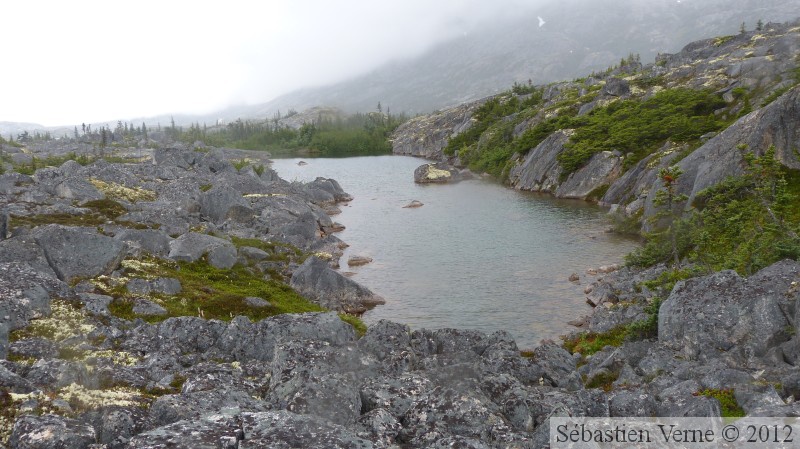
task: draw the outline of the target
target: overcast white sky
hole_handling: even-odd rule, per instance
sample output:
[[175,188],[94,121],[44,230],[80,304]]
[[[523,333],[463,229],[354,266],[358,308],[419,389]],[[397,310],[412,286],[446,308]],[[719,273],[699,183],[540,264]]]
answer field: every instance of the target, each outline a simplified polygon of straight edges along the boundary
[[439,41],[464,33],[484,21],[497,20],[500,15],[518,14],[521,8],[532,8],[546,0],[329,0],[201,1],[143,0],[132,2],[7,0],[3,2],[0,30],[3,63],[0,72],[0,121],[34,122],[48,126],[66,125],[150,116],[165,113],[207,113],[233,104],[260,103],[297,88],[332,83],[354,76],[394,59],[415,56]]

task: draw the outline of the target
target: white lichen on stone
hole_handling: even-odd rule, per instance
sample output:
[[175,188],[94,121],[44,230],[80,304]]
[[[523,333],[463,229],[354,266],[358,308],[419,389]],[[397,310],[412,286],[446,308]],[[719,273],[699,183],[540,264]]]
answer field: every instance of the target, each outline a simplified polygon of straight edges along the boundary
[[154,201],[157,197],[155,192],[138,187],[131,188],[112,182],[107,182],[94,178],[90,178],[89,181],[93,186],[110,198],[117,199],[122,199],[130,202],[145,201]]
[[286,194],[280,193],[270,193],[266,194],[262,193],[253,193],[249,194],[244,194],[243,197],[246,198],[260,198],[273,197],[286,196]]
[[107,359],[116,365],[129,366],[133,366],[139,364],[140,360],[139,358],[130,353],[125,351],[109,350],[100,350],[96,351],[86,351],[81,358],[82,361],[92,358],[102,358]]
[[116,387],[106,390],[92,390],[77,384],[73,383],[57,391],[57,398],[63,399],[67,401],[71,404],[77,404],[80,408],[87,409],[94,409],[102,407],[115,406],[133,406],[141,404],[145,399],[140,392],[131,388],[123,387]]
[[59,342],[75,336],[86,335],[94,330],[94,326],[87,322],[87,317],[83,311],[72,306],[65,301],[58,299],[54,299],[51,304],[51,316],[32,320],[27,328],[20,331],[22,337],[37,337]]
[[137,271],[145,272],[157,269],[159,265],[157,263],[138,260],[132,259],[126,259],[121,262],[121,264],[124,268]]

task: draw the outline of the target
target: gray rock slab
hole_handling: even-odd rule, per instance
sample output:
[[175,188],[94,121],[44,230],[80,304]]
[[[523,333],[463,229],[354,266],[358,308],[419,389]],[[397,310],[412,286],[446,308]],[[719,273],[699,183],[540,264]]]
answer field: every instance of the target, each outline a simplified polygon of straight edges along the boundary
[[134,314],[144,316],[163,316],[168,313],[166,309],[162,306],[158,304],[148,300],[140,298],[136,298],[134,301],[133,312]]
[[252,397],[247,392],[225,388],[183,394],[165,395],[158,398],[150,407],[150,418],[157,427],[167,425],[181,420],[196,419],[224,408],[231,409],[235,408],[243,411],[267,411],[267,403]]
[[715,273],[706,277],[691,279],[678,283],[659,310],[659,341],[680,352],[691,359],[704,359],[720,357],[724,353],[744,363],[765,355],[770,348],[777,347],[790,338],[787,332],[791,325],[786,313],[790,307],[789,300],[785,295],[789,286],[781,278],[789,279],[800,274],[800,265],[796,262],[780,262],[745,280],[731,270]]
[[37,243],[43,250],[48,261],[60,279],[66,281],[71,281],[77,278],[89,278],[104,274],[109,274],[117,267],[126,254],[126,245],[122,242],[100,234],[88,228],[80,228],[55,225],[49,225],[35,229],[33,234]]
[[198,260],[205,254],[214,248],[222,246],[233,246],[229,241],[220,238],[204,234],[189,232],[173,240],[169,243],[170,251],[168,257],[174,260],[192,262]]
[[7,323],[0,321],[0,359],[6,359],[8,355],[9,339],[9,327]]
[[149,229],[138,230],[132,229],[128,229],[122,231],[115,236],[115,239],[125,242],[132,248],[139,248],[144,251],[153,255],[161,257],[167,256],[171,250],[169,244],[172,238],[163,231],[159,230]]
[[56,195],[62,198],[71,199],[83,202],[83,201],[98,200],[105,198],[104,194],[98,190],[90,183],[84,179],[80,178],[68,178],[56,186],[55,191]]
[[244,301],[248,306],[258,308],[262,308],[269,307],[270,303],[267,301],[261,298],[255,297],[247,297],[243,299],[245,300]]
[[17,374],[11,371],[0,364],[0,388],[8,389],[9,392],[20,394],[26,394],[36,390],[35,386],[25,379]]
[[258,248],[245,246],[239,247],[239,256],[249,260],[258,261],[265,259],[270,255],[268,253]]
[[229,245],[223,245],[217,246],[209,250],[208,255],[208,261],[211,266],[220,269],[228,269],[234,266],[237,261],[237,253],[236,249],[233,245],[227,244]]
[[269,447],[282,448],[304,448],[308,447],[354,449],[370,449],[375,447],[371,441],[360,438],[353,431],[320,418],[296,414],[285,411],[273,411],[260,413],[246,413],[241,416],[242,429],[245,437],[238,448],[243,449],[252,449]]
[[[217,413],[207,415],[199,419],[192,419],[179,421],[169,425],[156,428],[133,436],[125,447],[129,449],[154,448],[197,449],[243,449],[241,442],[243,435],[239,421],[238,410],[222,410]],[[187,438],[188,434],[192,438]]]
[[0,241],[0,263],[7,262],[25,262],[37,271],[43,274],[56,277],[56,274],[48,262],[42,249],[31,236],[24,235]]
[[352,313],[364,311],[376,305],[385,303],[384,299],[354,281],[331,269],[326,262],[314,257],[309,257],[292,275],[290,285],[302,295],[328,309]]
[[356,335],[353,327],[341,320],[336,313],[323,313],[283,314],[268,318],[252,324],[248,318],[240,316],[235,318],[230,322],[216,341],[215,345],[219,352],[239,361],[256,360],[267,362],[271,362],[274,356],[275,346],[284,341],[302,341],[307,340],[328,342],[335,346],[339,346],[356,341]]
[[243,198],[242,193],[228,186],[223,185],[214,187],[210,190],[202,194],[199,200],[201,214],[207,217],[213,222],[218,223],[224,220],[230,208],[236,205],[249,208],[249,204],[247,200]]

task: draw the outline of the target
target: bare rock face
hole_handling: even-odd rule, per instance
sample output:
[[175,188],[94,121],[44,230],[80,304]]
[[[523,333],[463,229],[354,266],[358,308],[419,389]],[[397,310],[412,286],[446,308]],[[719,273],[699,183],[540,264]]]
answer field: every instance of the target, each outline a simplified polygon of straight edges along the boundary
[[442,151],[447,145],[449,140],[473,126],[472,115],[484,101],[483,100],[465,104],[440,112],[425,116],[416,117],[402,124],[395,132],[393,136],[393,154],[423,157],[428,159],[439,160],[445,159]]
[[725,352],[743,364],[765,355],[768,350],[790,340],[793,323],[788,312],[793,309],[792,282],[800,277],[800,264],[793,261],[783,261],[766,268],[747,279],[742,278],[732,271],[723,271],[701,278],[679,282],[659,310],[658,340],[679,351],[691,359],[705,359],[719,357],[720,352]]
[[354,281],[335,271],[324,261],[315,257],[310,257],[293,273],[290,284],[296,291],[328,309],[352,313],[361,313],[376,305],[385,303],[384,299]]
[[603,186],[607,186],[618,178],[622,170],[622,159],[617,152],[605,151],[594,155],[586,165],[570,175],[555,191],[555,196],[561,198],[586,199],[594,191]]
[[563,170],[558,162],[557,156],[565,150],[564,146],[568,141],[572,133],[568,130],[561,130],[552,134],[534,148],[530,150],[521,163],[511,169],[509,176],[509,182],[515,189],[545,192],[552,192],[558,187],[560,176]]

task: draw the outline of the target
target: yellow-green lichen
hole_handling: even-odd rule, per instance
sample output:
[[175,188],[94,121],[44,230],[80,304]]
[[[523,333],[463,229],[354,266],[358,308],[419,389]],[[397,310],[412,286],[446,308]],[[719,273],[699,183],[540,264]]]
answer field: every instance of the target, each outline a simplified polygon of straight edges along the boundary
[[56,397],[65,400],[76,410],[90,410],[110,406],[133,406],[142,404],[147,399],[137,390],[126,387],[116,387],[105,390],[96,390],[88,389],[80,385],[74,383],[59,390]]
[[138,187],[131,188],[123,186],[119,184],[111,182],[107,182],[94,178],[90,178],[89,181],[93,186],[110,198],[119,199],[123,199],[131,202],[144,201],[153,201],[157,198],[155,192]]
[[450,178],[451,174],[449,171],[445,170],[438,169],[432,165],[428,165],[428,170],[426,175],[426,179],[430,180],[434,180],[444,178]]
[[28,327],[13,332],[12,337],[15,340],[26,338],[42,338],[53,341],[58,342],[80,335],[85,335],[94,330],[94,326],[88,323],[86,314],[80,309],[61,299],[54,299],[51,303],[51,316],[32,320]]

